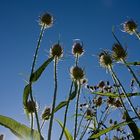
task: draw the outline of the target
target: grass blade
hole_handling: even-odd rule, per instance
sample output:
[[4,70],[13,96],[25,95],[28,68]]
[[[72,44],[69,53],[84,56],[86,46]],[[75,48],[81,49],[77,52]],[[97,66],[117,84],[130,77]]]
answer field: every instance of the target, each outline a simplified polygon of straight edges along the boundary
[[[28,127],[18,122],[11,118],[4,116],[0,115],[0,125],[1,125],[11,130],[11,132],[19,138],[19,139],[24,140],[29,140],[31,139],[30,135],[31,137],[31,129]],[[35,140],[39,140],[40,137],[38,132],[37,130],[33,130],[33,139]],[[43,140],[43,136],[42,139]]]

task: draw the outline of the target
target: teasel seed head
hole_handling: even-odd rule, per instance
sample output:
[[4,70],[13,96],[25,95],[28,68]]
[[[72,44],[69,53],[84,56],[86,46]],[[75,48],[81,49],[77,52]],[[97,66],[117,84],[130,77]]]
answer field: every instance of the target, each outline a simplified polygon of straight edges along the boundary
[[40,24],[43,28],[43,26],[46,28],[48,28],[52,26],[53,22],[53,16],[51,14],[47,13],[43,14],[40,18]]
[[85,76],[84,70],[81,68],[77,66],[73,67],[71,67],[70,72],[71,78],[75,81],[81,82],[84,78]]
[[127,51],[120,45],[121,44],[115,43],[112,48],[113,53],[112,54],[113,59],[116,61],[121,61],[121,59],[126,59],[127,55]]
[[75,57],[79,56],[78,57],[83,55],[84,51],[83,46],[81,43],[77,42],[75,42],[72,47],[72,53]]
[[50,52],[50,56],[56,58],[57,58],[57,60],[61,58],[62,56],[63,58],[63,50],[60,44],[58,43],[56,44],[55,44],[51,47]]
[[36,103],[36,102],[29,100],[28,102],[27,100],[26,108],[29,113],[34,113],[36,108],[37,108]]
[[50,107],[46,107],[42,114],[42,119],[44,120],[48,120],[49,119],[51,114],[51,110]]
[[99,62],[101,66],[108,69],[112,64],[113,63],[111,55],[110,56],[109,52],[104,51],[100,53],[99,58]]
[[127,21],[123,24],[123,30],[131,35],[137,30],[138,25],[136,24],[137,23],[132,20],[129,20]]

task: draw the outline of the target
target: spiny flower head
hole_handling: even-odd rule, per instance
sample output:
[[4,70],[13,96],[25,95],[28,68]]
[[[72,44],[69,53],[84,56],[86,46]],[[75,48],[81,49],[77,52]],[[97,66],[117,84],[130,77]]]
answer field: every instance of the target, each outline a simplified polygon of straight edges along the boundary
[[137,25],[133,20],[128,20],[130,21],[126,21],[123,25],[123,28],[125,32],[129,33],[131,35],[136,31],[138,26]]
[[77,66],[73,67],[72,66],[70,70],[71,78],[76,81],[80,81],[84,79],[85,74],[82,68],[81,68]]
[[48,13],[43,14],[40,18],[40,24],[43,28],[43,26],[46,28],[51,27],[53,23],[53,16],[50,14]]
[[120,45],[121,44],[115,43],[112,48],[113,53],[112,56],[114,60],[119,61],[122,59],[125,59],[127,56],[127,51]]
[[29,113],[34,113],[36,108],[36,103],[33,101],[29,100],[27,103],[26,108]]
[[50,56],[52,57],[56,57],[54,58],[60,59],[63,55],[63,50],[60,44],[58,43],[54,45],[53,45],[50,50]]
[[100,53],[99,58],[99,62],[101,66],[107,68],[112,65],[112,61],[113,63],[111,56],[108,52],[104,51]]
[[46,107],[42,114],[42,119],[44,120],[48,120],[49,119],[51,114],[51,110],[50,107]]
[[81,43],[77,42],[75,42],[72,47],[72,53],[75,57],[79,56],[78,57],[83,55],[84,51],[83,46]]

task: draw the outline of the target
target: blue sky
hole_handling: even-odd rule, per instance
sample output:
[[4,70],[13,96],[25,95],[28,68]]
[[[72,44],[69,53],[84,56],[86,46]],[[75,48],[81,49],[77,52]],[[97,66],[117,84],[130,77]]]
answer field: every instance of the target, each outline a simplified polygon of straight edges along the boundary
[[[53,27],[47,30],[44,35],[38,57],[37,66],[38,66],[47,58],[50,47],[60,39],[60,41],[64,49],[64,59],[59,63],[58,67],[59,89],[59,93],[57,103],[67,97],[68,89],[70,82],[69,69],[74,63],[74,59],[71,53],[71,48],[74,39],[79,39],[84,42],[85,54],[80,61],[80,65],[85,68],[87,77],[90,84],[97,84],[101,80],[110,80],[110,76],[106,74],[104,69],[100,68],[97,59],[94,55],[97,55],[103,49],[111,49],[114,40],[111,31],[113,25],[115,26],[115,30],[117,35],[123,44],[127,46],[129,55],[128,60],[138,60],[140,49],[140,41],[135,36],[131,36],[120,31],[120,24],[130,18],[134,19],[139,25],[140,21],[139,11],[140,2],[137,0],[87,0],[61,0],[57,1],[51,0],[12,0],[0,0],[0,16],[1,20],[0,25],[0,66],[1,64],[0,73],[0,114],[12,117],[18,121],[28,124],[23,111],[22,104],[22,95],[25,84],[25,78],[27,81],[30,72],[33,54],[35,49],[40,30],[38,23],[39,16],[46,11],[51,13],[54,17],[54,23]],[[38,83],[34,85],[34,94],[40,105],[40,113],[45,105],[51,105],[53,90],[53,65],[52,63],[42,76]],[[125,84],[129,84],[130,77],[127,75],[127,71],[121,67],[116,68],[117,72],[122,68],[121,73],[119,75]],[[0,133],[6,134],[6,139],[9,140],[15,139],[15,137],[4,128],[0,126]],[[59,113],[56,115],[61,118],[61,114]]]

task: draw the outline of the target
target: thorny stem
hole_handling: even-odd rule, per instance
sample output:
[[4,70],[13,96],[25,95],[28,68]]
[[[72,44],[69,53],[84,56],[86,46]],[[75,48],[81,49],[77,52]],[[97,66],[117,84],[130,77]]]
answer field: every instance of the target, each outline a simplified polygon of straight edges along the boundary
[[85,111],[79,123],[78,129],[77,132],[77,136],[78,136],[82,123],[84,118],[86,114],[86,111]]
[[76,54],[75,65],[78,66],[79,56],[80,55]]
[[53,101],[51,115],[49,126],[48,133],[48,140],[51,140],[51,136],[53,123],[54,113],[55,106],[57,94],[57,57],[55,57],[54,60],[54,84],[55,88],[54,86],[54,92]]
[[127,94],[123,86],[118,78],[113,70],[111,66],[110,67],[110,71],[111,71],[113,76],[116,81],[120,86],[120,87],[126,98],[131,108],[135,114],[136,114],[139,119],[140,119],[140,117],[134,107],[131,101],[127,95]]
[[130,73],[131,73],[138,85],[140,88],[140,82],[131,68],[126,62],[123,58],[122,61],[128,69]]
[[[33,96],[32,93],[32,81],[31,77],[32,79],[32,74],[33,74],[36,62],[37,56],[40,46],[40,45],[43,35],[45,27],[45,25],[43,25],[41,29],[41,30],[38,41],[34,56],[32,65],[31,70],[30,78],[29,82],[30,88],[30,97],[32,102],[34,102]],[[40,136],[40,140],[42,139],[41,136],[40,126],[37,112],[36,108],[34,108],[35,110],[35,114],[37,125],[38,131]],[[31,128],[31,133],[33,130],[33,128]],[[33,118],[34,117],[30,118],[33,119]],[[31,121],[33,121],[32,119]]]
[[134,30],[134,34],[136,35],[139,40],[140,40],[140,35],[138,31]]
[[85,125],[85,128],[80,137],[79,140],[82,140],[89,126],[91,122],[91,121],[90,119],[88,123],[86,127]]
[[75,121],[74,134],[74,140],[76,140],[76,135],[77,137],[76,133],[77,135],[77,123],[78,119],[77,121],[78,117],[78,108],[80,95],[81,85],[80,80],[78,84],[79,84],[79,89],[78,90],[76,103],[75,114]]
[[62,140],[63,135],[65,128],[67,119],[67,115],[70,101],[70,97],[72,92],[73,84],[73,83],[72,81],[69,93],[69,97],[68,98],[66,107],[64,117],[64,122],[61,134],[59,140]]
[[31,113],[31,140],[33,140],[33,113]]

